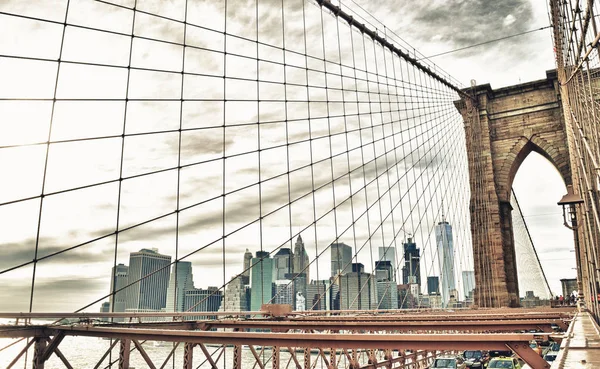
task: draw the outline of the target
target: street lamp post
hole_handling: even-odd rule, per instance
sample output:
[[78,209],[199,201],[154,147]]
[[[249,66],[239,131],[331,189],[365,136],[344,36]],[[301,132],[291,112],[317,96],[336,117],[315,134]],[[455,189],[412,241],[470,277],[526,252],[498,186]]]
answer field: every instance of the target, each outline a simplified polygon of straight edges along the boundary
[[[564,225],[573,231],[576,258],[577,270],[578,298],[578,307],[582,307],[584,304],[583,283],[582,279],[581,260],[579,241],[577,217],[577,205],[584,203],[584,200],[579,196],[573,192],[573,185],[567,185],[567,192],[557,204],[562,206]],[[567,220],[567,211],[569,216],[569,220]]]

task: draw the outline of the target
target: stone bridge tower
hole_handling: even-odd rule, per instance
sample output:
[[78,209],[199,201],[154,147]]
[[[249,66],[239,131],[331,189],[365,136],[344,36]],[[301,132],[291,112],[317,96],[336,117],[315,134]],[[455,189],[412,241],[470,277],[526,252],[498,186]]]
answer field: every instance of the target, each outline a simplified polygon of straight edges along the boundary
[[524,159],[533,151],[542,155],[556,167],[566,184],[572,184],[567,137],[560,96],[560,88],[555,71],[548,71],[545,79],[493,90],[489,84],[477,86],[464,90],[475,99],[464,98],[455,104],[464,118],[469,165],[471,195],[470,208],[476,284],[475,304],[485,307],[519,306],[519,295],[510,200],[512,184],[516,173]]

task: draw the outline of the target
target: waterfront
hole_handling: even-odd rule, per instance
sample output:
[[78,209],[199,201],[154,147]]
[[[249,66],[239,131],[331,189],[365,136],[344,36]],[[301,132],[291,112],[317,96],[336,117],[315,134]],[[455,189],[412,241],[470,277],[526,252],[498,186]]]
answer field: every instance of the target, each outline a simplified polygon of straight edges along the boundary
[[[111,344],[110,340],[86,337],[66,337],[60,345],[60,350],[69,361],[74,368],[82,369],[93,368]],[[173,343],[164,342],[156,343],[149,341],[142,345],[149,356],[157,367],[161,366],[173,348]],[[220,345],[211,345],[206,348],[212,355],[219,368],[232,368],[233,348],[229,346],[223,351]],[[9,364],[25,345],[26,341],[23,341],[0,352],[0,368],[6,368]],[[180,344],[166,366],[166,368],[181,368],[183,363],[184,344]],[[246,369],[259,368],[250,350],[245,346],[242,350],[242,367]],[[200,348],[195,348],[194,353],[193,368],[210,369],[211,365],[206,360]],[[147,368],[148,366],[138,351],[134,350],[131,354],[130,361],[130,368]],[[280,356],[280,368],[291,368],[295,366],[294,362],[290,357],[290,353],[282,349]],[[64,365],[56,355],[52,355],[45,365],[45,369],[63,369]],[[31,348],[25,365],[24,355],[14,367],[27,369],[32,367],[31,358],[32,352]],[[263,362],[269,367],[272,351],[267,348],[262,352]],[[0,348],[17,341],[13,339],[0,339]],[[119,348],[117,344],[112,351],[112,361],[117,361]],[[327,369],[326,364],[319,359],[314,369]],[[303,365],[304,358],[302,353],[298,352],[296,356],[299,363]],[[318,353],[311,353],[311,363],[318,359]],[[99,368],[108,368],[109,361],[106,359]],[[346,360],[343,355],[337,355],[341,363],[345,364]],[[359,361],[363,361],[366,361],[366,357],[360,357]],[[113,368],[118,367],[118,363],[114,363]],[[257,352],[261,353],[260,348],[256,348]]]

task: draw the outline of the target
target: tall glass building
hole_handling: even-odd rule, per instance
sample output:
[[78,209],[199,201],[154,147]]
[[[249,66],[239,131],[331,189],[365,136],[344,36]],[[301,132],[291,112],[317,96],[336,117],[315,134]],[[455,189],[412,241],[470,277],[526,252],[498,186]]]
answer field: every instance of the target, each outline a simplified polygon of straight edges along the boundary
[[352,272],[341,275],[339,280],[340,292],[340,310],[367,310],[376,309],[378,304],[377,295],[377,288],[374,275],[364,272],[363,264],[359,263],[352,263]]
[[127,285],[129,267],[123,264],[118,264],[117,266],[112,268],[112,275],[111,284],[110,288],[111,294],[109,298],[109,312],[124,312],[126,303],[126,289],[122,289]]
[[471,297],[471,299],[475,288],[475,276],[474,271],[463,271],[462,274],[463,291],[465,300]]
[[183,261],[179,261],[173,265],[168,288],[167,293],[166,312],[177,312],[184,311],[184,300],[186,291],[194,289],[192,266],[191,262]]
[[416,284],[421,285],[420,260],[420,250],[415,243],[412,238],[408,238],[407,242],[403,243],[404,253],[404,267],[402,268],[403,280],[403,284]]
[[[387,261],[392,268],[391,270],[392,280],[396,282],[396,270],[397,266],[396,261],[396,248],[393,246],[389,246],[385,247],[378,247],[379,256],[378,260],[385,262]],[[377,266],[377,261],[376,264]]]
[[442,216],[442,221],[438,223],[435,228],[437,248],[437,254],[439,263],[441,286],[440,292],[442,297],[442,307],[447,307],[451,290],[456,290],[454,266],[454,258],[452,234],[452,226]]
[[128,279],[127,283],[132,285],[127,288],[126,299],[126,309],[135,311],[144,310],[152,310],[159,311],[166,307],[167,289],[169,284],[171,256],[160,254],[157,249],[142,249],[138,252],[134,252],[130,254]]
[[268,252],[260,251],[256,251],[256,257],[251,260],[252,265],[251,270],[250,282],[251,288],[251,311],[260,311],[262,304],[267,304],[273,296],[273,291],[272,293],[274,278],[273,279],[274,265],[274,260],[270,258]]
[[331,259],[331,277],[335,277],[339,274],[344,274],[349,273],[352,269],[352,255],[353,257],[352,247],[343,243],[334,243],[330,245]]
[[275,280],[284,280],[286,277],[286,275],[292,272],[292,254],[290,248],[282,248],[273,256],[274,268],[275,266],[274,277]]

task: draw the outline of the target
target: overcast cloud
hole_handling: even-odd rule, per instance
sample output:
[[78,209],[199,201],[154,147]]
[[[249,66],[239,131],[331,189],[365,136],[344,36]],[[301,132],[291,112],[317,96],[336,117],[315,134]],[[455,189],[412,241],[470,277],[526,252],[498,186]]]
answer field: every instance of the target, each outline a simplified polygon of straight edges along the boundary
[[[108,293],[112,263],[128,263],[129,252],[152,246],[173,257],[201,250],[191,255],[197,287],[219,286],[241,271],[243,251],[289,247],[300,232],[312,259],[336,239],[364,250],[358,255],[370,271],[370,248],[402,241],[412,233],[422,249],[424,268],[429,275],[437,273],[435,241],[430,232],[443,212],[453,225],[457,258],[461,271],[473,268],[470,241],[462,123],[452,103],[457,97],[448,90],[431,100],[441,87],[429,82],[425,89],[413,87],[426,79],[343,23],[338,23],[311,1],[285,0],[282,23],[280,1],[259,1],[258,29],[254,1],[228,1],[227,34],[244,37],[222,36],[225,25],[221,1],[190,1],[188,22],[204,27],[187,27],[185,55],[181,46],[134,38],[131,66],[155,71],[132,69],[128,80],[127,69],[62,63],[57,92],[58,98],[88,98],[92,101],[58,101],[55,105],[51,141],[104,137],[100,140],[51,144],[49,152],[45,194],[101,183],[88,188],[45,197],[37,252],[39,258],[95,239],[104,238],[38,263],[33,310],[73,310]],[[545,25],[543,6],[526,1],[513,0],[496,4],[483,1],[360,2],[402,38],[428,55],[481,42]],[[40,195],[46,145],[9,147],[46,141],[52,104],[46,101],[1,101],[0,113],[0,170],[13,180],[0,183],[0,204]],[[542,32],[434,59],[466,85],[471,77],[496,87],[542,77],[544,66],[553,67],[551,44]],[[0,271],[34,259],[40,198],[0,206]],[[58,59],[62,26],[1,15],[0,32],[13,35],[0,41],[1,54]],[[130,37],[67,27],[62,60],[128,66]],[[0,89],[1,98],[53,98],[56,63],[3,58],[0,75],[6,83]],[[71,3],[68,23],[129,33],[132,25],[131,10],[88,0]],[[183,24],[139,13],[134,26],[134,35],[176,43],[184,42]],[[62,21],[65,3],[57,0],[52,6],[11,1],[0,4],[0,11]],[[0,292],[9,296],[30,282],[32,265],[0,275]],[[183,20],[182,2],[142,1],[136,9]],[[62,294],[66,290],[87,291],[69,305],[50,302],[51,291]],[[329,277],[328,252],[311,265],[312,276]],[[2,309],[27,310],[29,293],[21,293],[26,301]],[[154,221],[120,233],[117,244],[114,232],[159,217]],[[120,210],[118,205],[121,147],[123,158]],[[530,204],[522,205],[525,216],[539,211]],[[176,250],[177,200],[181,209]],[[70,283],[83,268],[87,277]],[[180,186],[177,192],[179,154],[181,158]],[[385,72],[398,80],[377,78]],[[540,233],[540,243],[554,235]],[[565,250],[555,245],[547,254]],[[181,67],[186,71],[182,87]],[[128,136],[122,145],[123,128]],[[242,228],[222,241],[221,237]],[[224,246],[226,265],[222,264]]]

